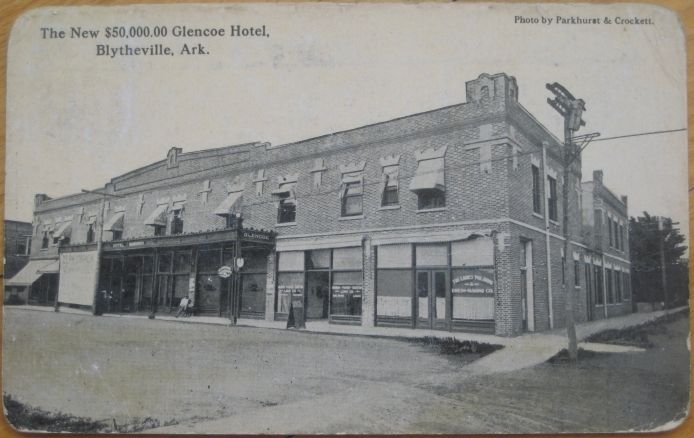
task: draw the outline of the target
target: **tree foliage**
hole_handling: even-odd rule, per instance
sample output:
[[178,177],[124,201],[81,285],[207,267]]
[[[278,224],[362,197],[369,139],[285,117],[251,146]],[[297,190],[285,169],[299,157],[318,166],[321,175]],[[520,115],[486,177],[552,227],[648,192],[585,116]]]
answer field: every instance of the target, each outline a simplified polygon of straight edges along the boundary
[[672,303],[686,300],[688,293],[688,260],[684,257],[687,251],[686,240],[685,236],[674,226],[671,218],[662,218],[663,226],[659,230],[658,217],[649,215],[646,211],[642,216],[630,218],[629,229],[630,255],[631,256],[634,298],[638,301],[654,302],[664,300],[665,295],[662,288],[661,261],[660,254],[662,242],[668,281],[668,301]]

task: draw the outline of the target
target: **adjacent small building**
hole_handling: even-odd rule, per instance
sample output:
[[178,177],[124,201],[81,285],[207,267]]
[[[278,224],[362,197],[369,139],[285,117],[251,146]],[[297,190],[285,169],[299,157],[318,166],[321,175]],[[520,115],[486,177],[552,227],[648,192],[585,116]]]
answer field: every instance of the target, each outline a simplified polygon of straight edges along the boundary
[[584,231],[584,241],[589,250],[584,257],[585,280],[587,297],[587,318],[598,319],[629,313],[633,310],[631,291],[631,273],[628,225],[628,196],[617,196],[603,184],[603,171],[597,170],[593,172],[593,179],[582,183],[582,215]]
[[[257,142],[187,153],[173,146],[163,160],[116,177],[97,190],[55,198],[40,194],[34,200],[31,262],[18,276],[33,279],[30,296],[38,303],[91,307],[101,303],[106,312],[171,312],[183,296],[192,298],[196,314],[286,320],[293,302],[302,304],[308,319],[325,319],[331,323],[487,332],[507,336],[559,327],[565,324],[566,298],[574,300],[575,318],[581,321],[627,312],[630,295],[626,281],[629,267],[625,204],[596,180],[582,184],[580,159],[571,164],[568,181],[562,178],[562,143],[520,104],[517,80],[505,74],[483,75],[465,84],[467,102],[284,145]],[[563,254],[562,216],[568,215],[569,254]],[[563,184],[569,185],[568,211],[561,211]]]
[[[3,278],[8,279],[12,278],[29,262],[31,244],[32,230],[32,223],[10,220],[4,220],[4,227],[5,244],[4,253],[4,263]],[[26,303],[28,296],[28,286],[31,284],[23,284],[17,282],[13,283],[5,281],[5,289],[4,302],[13,304]]]

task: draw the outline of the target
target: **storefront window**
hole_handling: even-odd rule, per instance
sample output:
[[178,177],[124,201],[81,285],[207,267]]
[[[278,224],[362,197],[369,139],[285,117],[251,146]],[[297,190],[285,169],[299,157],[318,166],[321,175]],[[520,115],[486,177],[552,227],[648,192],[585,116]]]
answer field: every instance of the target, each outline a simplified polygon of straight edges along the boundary
[[330,255],[331,251],[329,250],[319,250],[307,251],[307,256],[306,261],[307,265],[307,269],[311,269],[330,268]]
[[266,274],[243,274],[242,279],[241,314],[245,316],[260,316],[265,314],[265,296]]
[[278,295],[277,312],[283,314],[289,313],[290,302],[292,294],[297,295],[303,295],[304,289],[304,276],[303,272],[298,272],[296,273],[279,273],[277,282],[278,286]]
[[412,266],[412,249],[410,244],[396,244],[392,245],[378,246],[378,268],[408,268]]
[[220,301],[222,290],[222,279],[216,273],[212,274],[198,274],[196,283],[197,295],[195,305],[200,313],[218,313],[220,310]]
[[198,254],[197,264],[198,272],[215,272],[221,267],[220,260],[221,252],[218,248],[214,250],[207,250],[199,251]]
[[379,317],[391,318],[395,319],[402,318],[411,318],[412,314],[412,271],[409,269],[383,269],[378,271],[377,286],[377,313]]
[[140,301],[139,306],[139,310],[143,311],[146,310],[150,310],[152,305],[153,287],[153,275],[143,275],[142,280],[142,287]]
[[377,280],[376,289],[377,300],[376,304],[378,322],[383,323],[410,324],[412,315],[413,277],[412,265],[413,251],[412,245],[408,244],[380,245],[377,251]]
[[278,271],[304,271],[304,251],[288,251],[284,252],[278,253],[279,260],[278,265]]
[[448,265],[447,244],[418,244],[416,247],[416,266],[444,266]]
[[153,264],[153,257],[151,256],[144,256],[143,259],[143,272],[146,273],[153,273],[154,269]]
[[[479,321],[494,320],[494,300],[495,278],[493,242],[490,238],[479,237],[451,243],[452,276],[451,280],[452,314],[453,320]],[[525,256],[521,263],[525,265]]]
[[[494,266],[493,242],[491,238],[481,237],[476,238],[463,241],[455,242],[451,243],[451,252],[452,266]],[[525,264],[525,254],[521,254],[521,263]],[[521,251],[525,251],[524,245]]]
[[174,259],[174,272],[190,272],[191,266],[191,252],[176,252]]
[[158,271],[161,272],[170,272],[171,268],[171,261],[172,257],[171,253],[162,253],[164,254],[159,254],[158,259]]
[[362,296],[362,286],[363,282],[361,270],[360,272],[334,272],[332,278],[332,290],[331,315],[361,316]]
[[362,247],[354,247],[352,248],[342,248],[333,250],[333,270],[362,270]]

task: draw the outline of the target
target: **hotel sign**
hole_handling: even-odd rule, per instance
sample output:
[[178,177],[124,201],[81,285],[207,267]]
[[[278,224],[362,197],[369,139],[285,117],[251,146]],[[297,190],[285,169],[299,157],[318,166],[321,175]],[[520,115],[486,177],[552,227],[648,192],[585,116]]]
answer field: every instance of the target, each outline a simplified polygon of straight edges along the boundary
[[272,240],[272,233],[258,230],[242,230],[242,239],[255,240],[265,241],[268,242]]

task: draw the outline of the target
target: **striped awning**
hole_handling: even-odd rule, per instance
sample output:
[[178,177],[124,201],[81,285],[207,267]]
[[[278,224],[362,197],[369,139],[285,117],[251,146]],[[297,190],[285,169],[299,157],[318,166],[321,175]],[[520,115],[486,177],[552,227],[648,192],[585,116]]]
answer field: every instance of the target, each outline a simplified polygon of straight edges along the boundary
[[104,231],[123,231],[124,212],[117,212],[105,223],[104,227]]
[[444,158],[437,158],[435,159],[423,160],[418,163],[418,167],[409,187],[411,191],[429,190],[434,189],[442,191],[445,191],[444,172]]
[[69,238],[71,235],[71,227],[72,223],[71,221],[67,221],[62,223],[57,227],[57,229],[53,236],[54,239],[58,238],[62,238],[64,237]]
[[227,194],[227,196],[219,205],[214,211],[214,215],[226,216],[232,213],[236,209],[240,207],[243,193],[242,191],[238,191]]
[[167,226],[167,220],[166,213],[167,215],[168,204],[162,204],[157,206],[157,207],[144,222],[145,225],[158,226]]
[[43,274],[42,270],[57,262],[55,259],[46,259],[42,260],[31,260],[14,276],[5,282],[5,286],[30,286]]

